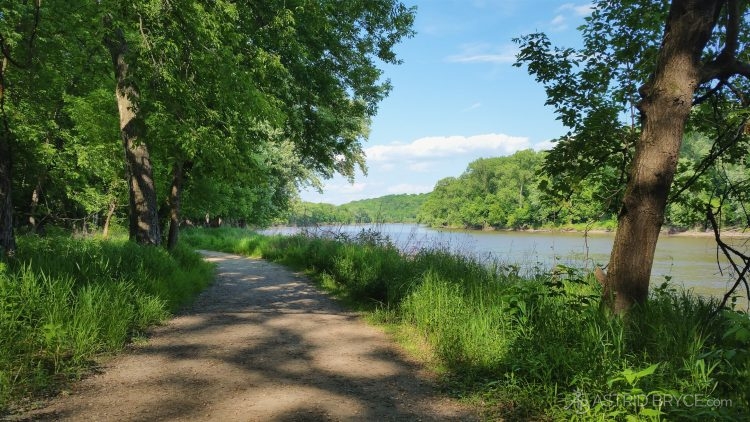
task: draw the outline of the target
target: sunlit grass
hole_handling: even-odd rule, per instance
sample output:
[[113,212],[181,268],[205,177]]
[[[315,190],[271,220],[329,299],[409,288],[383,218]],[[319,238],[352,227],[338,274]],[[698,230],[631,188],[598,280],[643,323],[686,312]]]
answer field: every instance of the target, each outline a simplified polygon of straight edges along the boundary
[[139,246],[125,240],[74,239],[64,236],[42,238],[21,236],[16,257],[0,268],[0,416],[9,404],[22,397],[56,388],[63,381],[80,376],[89,367],[95,355],[119,350],[129,340],[150,326],[164,320],[173,311],[184,305],[209,284],[212,277],[212,266],[204,262],[199,255],[183,247],[169,254],[165,249]]

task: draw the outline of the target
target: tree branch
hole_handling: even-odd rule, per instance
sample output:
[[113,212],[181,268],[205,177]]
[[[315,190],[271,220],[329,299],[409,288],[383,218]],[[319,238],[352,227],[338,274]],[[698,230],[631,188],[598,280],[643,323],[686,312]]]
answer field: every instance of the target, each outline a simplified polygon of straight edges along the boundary
[[693,101],[693,106],[699,105],[700,104],[704,102],[711,97],[723,87],[726,85],[726,80],[721,80],[715,87],[710,89],[709,91],[697,98]]
[[668,201],[672,202],[695,183],[715,162],[719,158],[730,148],[738,143],[743,137],[749,119],[746,116],[742,121],[733,135],[726,135],[726,139],[722,141],[723,136],[719,136],[714,142],[710,152],[701,161],[695,169],[694,174],[676,191],[670,194]]
[[34,17],[34,21],[29,38],[28,45],[29,55],[27,61],[29,65],[31,64],[32,50],[33,50],[34,42],[36,38],[39,25],[40,21],[41,0],[36,0],[35,4]]
[[0,32],[0,49],[3,55],[8,61],[10,63],[19,68],[25,68],[30,66],[33,55],[32,52],[40,21],[41,0],[36,0],[35,3],[34,16],[34,20],[28,40],[28,48],[29,52],[25,64],[13,58],[10,48],[7,44],[4,36]]
[[[744,255],[721,240],[721,236],[719,231],[719,227],[710,204],[707,204],[707,215],[712,227],[717,245],[728,260],[738,275],[736,280],[731,288],[724,295],[719,307],[711,314],[711,317],[715,316],[720,310],[725,308],[728,301],[742,282],[744,284],[747,296],[750,298],[750,287],[745,276],[750,268],[750,257]],[[730,252],[734,253],[738,257],[744,261],[744,267],[740,270],[739,266],[735,262]]]
[[728,0],[726,3],[727,11],[726,38],[724,47],[719,55],[713,60],[705,64],[702,68],[700,74],[700,83],[702,84],[716,79],[725,80],[732,76],[739,75],[750,79],[750,64],[737,60],[737,51],[739,47],[739,36],[742,13],[740,2],[737,0]]
[[724,56],[735,59],[739,43],[738,39],[740,26],[741,14],[740,5],[738,0],[728,0],[727,5],[728,15],[726,29],[726,39],[724,48],[719,57]]

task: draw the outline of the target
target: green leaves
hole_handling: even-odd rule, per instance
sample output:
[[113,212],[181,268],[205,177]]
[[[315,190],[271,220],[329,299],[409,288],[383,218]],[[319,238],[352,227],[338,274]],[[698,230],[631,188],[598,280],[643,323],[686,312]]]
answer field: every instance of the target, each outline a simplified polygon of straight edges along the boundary
[[626,385],[634,389],[638,383],[641,379],[651,375],[655,373],[659,366],[658,363],[649,366],[639,371],[636,371],[630,368],[625,369],[617,376],[607,381],[607,385],[611,388],[613,384],[617,382],[624,381]]
[[572,200],[570,195],[559,201],[545,196],[545,189],[550,189],[550,179],[540,174],[547,154],[525,149],[507,157],[479,159],[469,164],[467,170],[457,178],[446,178],[439,181],[428,199],[420,209],[419,217],[421,222],[435,226],[482,228],[524,228],[576,223],[603,219],[607,216],[594,192],[590,186]]
[[[14,141],[14,198],[17,214],[44,214],[55,219],[72,219],[104,213],[112,203],[127,203],[122,196],[126,188],[118,129],[117,106],[113,100],[112,59],[102,42],[113,30],[120,30],[127,45],[128,82],[139,94],[136,108],[146,127],[142,138],[150,152],[156,190],[163,201],[174,164],[187,164],[185,208],[191,218],[220,214],[252,222],[266,222],[282,213],[296,195],[297,185],[318,183],[318,178],[340,173],[352,178],[357,169],[366,170],[361,144],[369,132],[369,120],[391,87],[381,78],[380,63],[398,63],[392,48],[411,34],[415,11],[394,0],[248,2],[193,0],[122,2],[111,0],[92,2],[51,0],[42,2],[34,46],[30,51],[35,2],[10,2],[3,8],[0,30],[5,46],[24,67],[6,71],[5,105]],[[43,194],[42,205],[28,205],[33,192],[36,196]]]
[[570,130],[560,138],[545,160],[544,171],[550,178],[545,187],[545,193],[562,199],[580,191],[584,184],[594,186],[606,208],[613,209],[624,187],[627,166],[640,131],[636,110],[638,90],[652,70],[668,2],[655,3],[648,1],[635,0],[618,2],[594,1],[592,13],[580,29],[583,43],[579,48],[553,46],[545,33],[535,33],[513,39],[520,47],[515,67],[526,66],[530,74],[545,87],[547,94],[546,104],[554,108],[559,120]]

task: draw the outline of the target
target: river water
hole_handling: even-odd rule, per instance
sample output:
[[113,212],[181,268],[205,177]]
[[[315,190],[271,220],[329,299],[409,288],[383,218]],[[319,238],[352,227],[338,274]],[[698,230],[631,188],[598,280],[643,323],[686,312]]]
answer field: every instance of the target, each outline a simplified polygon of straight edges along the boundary
[[[395,245],[405,252],[410,252],[424,248],[444,248],[459,253],[485,259],[495,259],[504,264],[518,265],[524,273],[539,270],[549,270],[557,264],[562,264],[590,269],[595,265],[604,265],[608,261],[614,237],[614,233],[582,233],[503,231],[475,231],[434,229],[414,224],[364,224],[358,225],[326,226],[313,229],[302,229],[290,227],[278,227],[265,230],[265,234],[290,234],[306,230],[317,231],[321,234],[340,233],[355,235],[364,231],[372,231],[388,236]],[[658,242],[652,274],[652,285],[658,285],[668,279],[674,284],[704,295],[722,295],[733,282],[733,272],[729,271],[725,258],[718,259],[716,244],[712,236],[670,235],[662,234]],[[743,250],[750,248],[750,238],[737,237],[724,240]]]

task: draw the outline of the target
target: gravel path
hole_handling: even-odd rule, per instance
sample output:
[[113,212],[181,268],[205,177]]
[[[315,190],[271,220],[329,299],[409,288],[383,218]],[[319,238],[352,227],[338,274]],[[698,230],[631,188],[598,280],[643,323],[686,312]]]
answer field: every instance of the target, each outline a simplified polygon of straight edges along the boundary
[[278,265],[261,260],[214,252],[202,251],[206,259],[217,264],[217,279],[213,286],[203,293],[189,310],[154,331],[148,341],[107,362],[101,372],[76,384],[70,394],[56,398],[45,407],[23,416],[21,420],[129,421],[388,421],[476,420],[470,410],[436,393],[432,383],[417,364],[408,360],[381,331],[362,322],[356,314],[347,312],[311,285],[305,278]]

